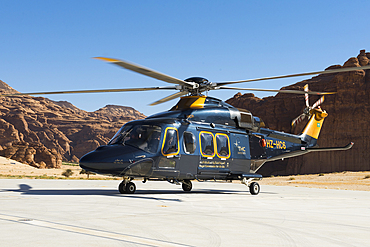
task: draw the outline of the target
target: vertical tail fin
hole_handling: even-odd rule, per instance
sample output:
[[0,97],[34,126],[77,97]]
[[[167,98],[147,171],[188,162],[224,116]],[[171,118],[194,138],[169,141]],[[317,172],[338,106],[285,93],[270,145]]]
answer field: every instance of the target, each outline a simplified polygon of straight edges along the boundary
[[310,113],[311,117],[308,123],[304,129],[301,135],[302,140],[308,143],[308,146],[314,146],[317,144],[317,140],[319,136],[324,120],[328,115],[328,113],[327,113],[320,108],[314,108],[310,110]]

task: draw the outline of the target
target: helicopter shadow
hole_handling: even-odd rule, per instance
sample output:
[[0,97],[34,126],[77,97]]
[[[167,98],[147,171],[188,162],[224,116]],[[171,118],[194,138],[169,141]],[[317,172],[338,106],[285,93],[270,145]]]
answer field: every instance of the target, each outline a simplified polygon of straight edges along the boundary
[[18,192],[22,194],[23,195],[69,195],[73,196],[84,195],[106,195],[110,196],[115,194],[119,195],[120,194],[116,191],[118,190],[97,189],[35,189],[27,184],[19,184],[19,189],[13,189],[1,190],[4,192]]
[[20,195],[25,195],[48,196],[87,196],[92,195],[105,196],[124,197],[128,197],[153,200],[170,201],[174,201],[181,202],[181,199],[174,199],[155,197],[147,197],[144,192],[142,196],[126,195],[120,194],[117,190],[103,189],[35,189],[27,184],[19,184],[19,189],[14,189],[0,190],[3,192],[17,192],[22,194]]
[[242,194],[246,193],[246,191],[228,190],[216,190],[198,189],[194,189],[194,190],[187,192],[185,192],[181,190],[138,190],[134,193],[137,194],[150,194],[154,195],[165,194],[177,194],[181,195],[188,194]]
[[[27,184],[19,184],[19,189],[13,189],[1,190],[4,192],[17,192],[23,195],[29,195],[48,196],[52,195],[57,196],[86,196],[90,195],[107,196],[111,196],[129,198],[148,199],[153,200],[174,201],[178,202],[182,202],[182,199],[163,198],[159,195],[179,195],[202,194],[212,194],[216,195],[227,194],[232,195],[230,194],[238,195],[236,194],[244,195],[250,193],[246,191],[232,190],[226,190],[202,189],[194,190],[190,192],[186,192],[178,190],[138,190],[133,194],[120,194],[117,190],[103,189],[35,189]],[[263,193],[269,193],[268,191]]]

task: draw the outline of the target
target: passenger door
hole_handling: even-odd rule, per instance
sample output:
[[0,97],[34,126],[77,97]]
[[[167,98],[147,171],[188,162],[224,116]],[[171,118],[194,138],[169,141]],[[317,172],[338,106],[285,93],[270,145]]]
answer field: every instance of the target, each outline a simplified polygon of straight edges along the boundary
[[229,158],[231,157],[230,144],[229,136],[224,133],[215,133],[207,131],[202,131],[199,133],[200,155],[200,159],[198,167],[198,174],[203,175],[212,176],[216,178],[226,176],[229,172]]
[[181,163],[180,161],[181,167],[181,176],[187,179],[193,179],[196,177],[199,160],[199,145],[197,139],[197,132],[185,131],[182,134],[182,141],[183,155],[181,155]]
[[167,127],[165,130],[162,142],[161,151],[162,156],[160,158],[157,164],[157,176],[170,177],[176,178],[179,175],[178,164],[181,156],[179,154],[180,150],[179,143],[179,136],[177,128],[173,127]]

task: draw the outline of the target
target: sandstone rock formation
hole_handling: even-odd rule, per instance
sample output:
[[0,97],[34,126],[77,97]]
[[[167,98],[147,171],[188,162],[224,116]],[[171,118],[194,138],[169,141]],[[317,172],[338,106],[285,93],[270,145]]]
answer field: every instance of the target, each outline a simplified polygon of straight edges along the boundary
[[[37,167],[57,168],[61,166],[62,161],[77,161],[84,154],[92,150],[101,145],[106,144],[118,129],[126,122],[136,119],[144,118],[145,116],[131,107],[108,105],[94,112],[87,112],[79,109],[70,103],[65,101],[57,102],[42,97],[22,96],[14,96],[10,97],[0,97],[0,155],[9,158]],[[16,93],[17,91],[13,89],[5,83],[0,80],[0,93]]]
[[[352,140],[355,144],[351,150],[345,151],[313,153],[294,158],[286,159],[284,161],[268,162],[259,171],[265,175],[277,175],[300,174],[351,171],[361,171],[370,170],[370,138],[370,126],[370,70],[358,70],[358,71],[316,76],[311,79],[302,81],[282,89],[298,89],[303,90],[304,84],[309,84],[309,89],[313,91],[331,91],[338,92],[334,95],[325,96],[325,101],[322,106],[329,114],[324,123],[318,142],[320,147],[346,146]],[[278,94],[274,97],[258,98],[251,93],[245,94],[238,93],[226,102],[232,105],[250,110],[252,114],[261,117],[269,128],[286,132],[292,132],[290,122],[301,113],[305,106],[303,95]],[[343,66],[337,65],[331,66],[326,69],[369,65],[370,53],[362,49],[359,55],[346,61]],[[307,122],[303,121],[293,130],[295,134],[299,134]],[[320,97],[310,96],[310,105]]]

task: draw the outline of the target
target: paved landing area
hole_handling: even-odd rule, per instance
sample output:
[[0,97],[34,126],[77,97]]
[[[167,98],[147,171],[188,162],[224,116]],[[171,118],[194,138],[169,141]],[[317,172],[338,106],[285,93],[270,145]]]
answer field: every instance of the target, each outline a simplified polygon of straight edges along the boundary
[[245,185],[235,183],[193,182],[193,192],[187,193],[183,192],[181,187],[164,182],[148,182],[144,184],[136,180],[137,192],[131,195],[122,195],[117,192],[118,181],[81,180],[58,180],[0,179],[0,246],[311,246],[370,246],[370,191],[347,191],[262,185],[260,195],[252,196]]

